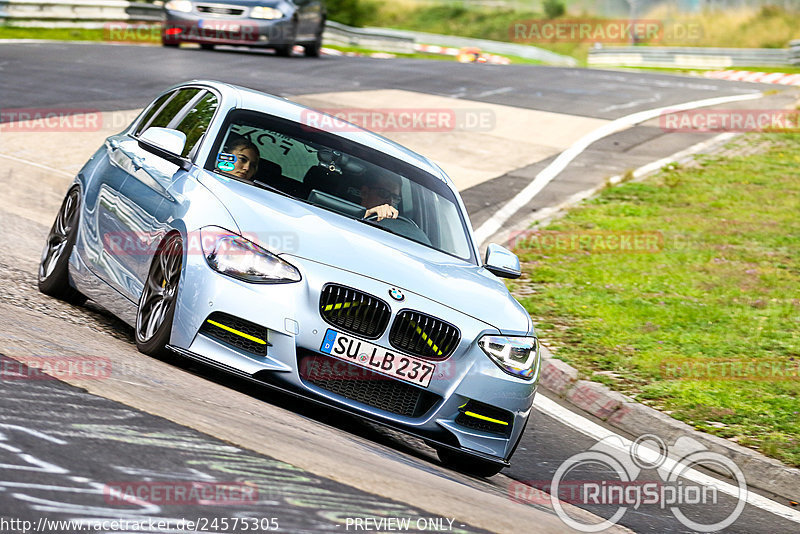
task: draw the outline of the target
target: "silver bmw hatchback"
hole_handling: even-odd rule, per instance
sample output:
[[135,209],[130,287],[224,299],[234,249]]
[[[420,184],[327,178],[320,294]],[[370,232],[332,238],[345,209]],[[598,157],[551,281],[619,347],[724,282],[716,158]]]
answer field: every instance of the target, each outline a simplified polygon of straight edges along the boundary
[[90,298],[134,327],[137,348],[145,354],[176,353],[264,384],[332,406],[416,436],[435,447],[444,465],[487,477],[507,466],[531,413],[540,367],[539,345],[531,319],[500,279],[520,276],[519,260],[509,251],[492,243],[482,261],[461,199],[448,176],[430,160],[376,134],[281,98],[214,81],[194,81],[172,87],[158,96],[125,131],[109,137],[78,174],[69,189],[47,239],[39,271],[40,291],[78,304]]

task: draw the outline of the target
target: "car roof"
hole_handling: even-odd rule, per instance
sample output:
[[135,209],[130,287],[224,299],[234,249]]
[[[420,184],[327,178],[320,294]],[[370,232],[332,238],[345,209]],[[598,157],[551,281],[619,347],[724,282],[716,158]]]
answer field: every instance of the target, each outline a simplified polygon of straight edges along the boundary
[[[205,85],[214,88],[224,96],[235,97],[235,104],[230,107],[266,112],[274,116],[302,124],[307,124],[307,119],[303,120],[309,110],[320,113],[320,111],[291,101],[285,98],[262,92],[252,89],[214,80],[194,80],[175,85],[172,89],[188,85]],[[338,122],[352,126],[342,130],[330,133],[382,152],[402,161],[415,166],[427,172],[440,179],[455,191],[455,187],[452,181],[439,166],[427,158],[393,141],[373,132],[364,129],[359,126],[337,118]]]

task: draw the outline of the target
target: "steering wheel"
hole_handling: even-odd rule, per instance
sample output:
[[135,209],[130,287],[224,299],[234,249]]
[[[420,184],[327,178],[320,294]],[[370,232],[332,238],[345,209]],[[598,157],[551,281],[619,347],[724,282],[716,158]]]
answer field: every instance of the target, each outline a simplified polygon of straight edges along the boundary
[[[383,222],[389,220],[393,220],[402,221],[411,225],[418,230],[421,231],[420,227],[412,220],[402,215],[398,215],[398,217],[394,218],[384,218],[379,222]],[[365,220],[373,220],[377,222],[378,214],[373,214],[365,218]]]
[[378,222],[377,219],[377,214],[373,214],[364,219],[368,221],[373,221],[382,226],[395,233],[425,244],[432,245],[428,237],[413,220],[399,214],[397,218],[385,218]]

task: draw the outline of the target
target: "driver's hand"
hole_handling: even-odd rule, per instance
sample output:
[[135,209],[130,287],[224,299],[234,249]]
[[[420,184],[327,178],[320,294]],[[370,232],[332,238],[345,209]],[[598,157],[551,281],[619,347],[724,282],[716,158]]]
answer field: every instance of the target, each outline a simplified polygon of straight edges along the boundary
[[384,219],[395,219],[398,217],[399,213],[397,209],[387,204],[383,204],[369,209],[365,212],[364,219],[373,215],[377,215],[377,221],[380,221]]

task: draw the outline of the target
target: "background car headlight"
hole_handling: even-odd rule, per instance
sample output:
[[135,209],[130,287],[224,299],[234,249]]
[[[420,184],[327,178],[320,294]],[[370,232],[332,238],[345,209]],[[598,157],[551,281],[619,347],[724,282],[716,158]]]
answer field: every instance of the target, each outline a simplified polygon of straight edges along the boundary
[[256,6],[251,10],[250,15],[252,18],[265,19],[272,20],[281,18],[284,16],[282,12],[276,8],[260,6]]
[[301,280],[301,276],[297,268],[241,236],[216,227],[209,227],[201,230],[201,240],[204,257],[211,268],[218,272],[244,281],[256,283],[280,283],[297,282]]
[[187,13],[192,11],[193,8],[190,0],[169,0],[164,6],[166,10],[181,12]]
[[540,353],[538,339],[534,337],[524,336],[525,337],[485,335],[478,342],[479,347],[502,369],[509,374],[527,379],[533,378],[537,374],[540,362]]

